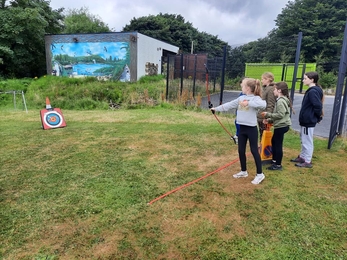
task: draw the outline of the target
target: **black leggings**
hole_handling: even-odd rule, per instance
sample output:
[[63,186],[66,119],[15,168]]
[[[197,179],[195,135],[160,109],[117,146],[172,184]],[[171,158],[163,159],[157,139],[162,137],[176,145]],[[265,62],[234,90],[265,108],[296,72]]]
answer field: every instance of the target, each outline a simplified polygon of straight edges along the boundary
[[276,163],[277,165],[281,165],[282,160],[283,156],[283,146],[284,134],[289,131],[289,126],[285,126],[287,127],[278,128],[274,129],[274,134],[273,134],[271,142],[272,142],[272,159],[277,162]]
[[249,140],[250,148],[256,165],[257,173],[262,173],[262,165],[261,158],[259,153],[258,144],[258,130],[257,126],[250,126],[240,125],[240,129],[238,139],[238,150],[241,167],[242,172],[247,170],[246,161],[246,150],[247,140]]

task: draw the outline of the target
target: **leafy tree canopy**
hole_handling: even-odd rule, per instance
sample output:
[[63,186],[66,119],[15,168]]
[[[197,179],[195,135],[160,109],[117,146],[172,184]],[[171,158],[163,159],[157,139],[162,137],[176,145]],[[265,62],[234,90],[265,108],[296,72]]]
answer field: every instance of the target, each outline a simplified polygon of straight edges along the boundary
[[80,33],[96,33],[111,32],[107,24],[104,23],[99,17],[94,15],[90,13],[88,7],[83,7],[79,9],[70,9],[66,12],[64,22],[64,28],[63,33],[69,34]]
[[294,1],[289,1],[287,5],[277,17],[276,22],[276,28],[269,32],[268,36],[255,42],[249,43],[244,46],[246,58],[247,62],[257,62],[261,60],[272,62],[294,62],[298,35],[301,31],[303,34],[301,49],[301,62],[316,62],[318,57],[323,58],[327,62],[339,59],[343,38],[344,28],[346,24],[347,12],[347,1],[343,0],[296,0]]
[[216,36],[211,35],[205,32],[200,32],[196,29],[193,26],[190,22],[186,22],[184,18],[180,15],[170,14],[163,14],[161,13],[155,16],[151,15],[145,17],[133,18],[130,23],[123,28],[123,32],[135,31],[179,47],[182,53],[190,53],[193,44],[194,53],[207,53],[212,56],[222,56],[223,47],[228,44],[221,40]]
[[299,32],[303,32],[302,51],[306,62],[314,62],[316,56],[321,54],[329,60],[335,59],[341,50],[343,36],[347,15],[347,1],[343,0],[297,0],[288,3],[285,9],[277,16],[276,23],[278,27],[275,33],[277,38],[295,37]]
[[4,75],[10,75],[14,77],[30,77],[37,76],[46,66],[45,58],[44,35],[59,33],[62,27],[62,21],[63,17],[62,13],[63,9],[56,10],[52,10],[48,1],[40,0],[33,1],[27,0],[12,0],[7,5],[6,0],[2,0],[0,4],[0,60],[2,60],[2,64],[0,64],[0,73]]

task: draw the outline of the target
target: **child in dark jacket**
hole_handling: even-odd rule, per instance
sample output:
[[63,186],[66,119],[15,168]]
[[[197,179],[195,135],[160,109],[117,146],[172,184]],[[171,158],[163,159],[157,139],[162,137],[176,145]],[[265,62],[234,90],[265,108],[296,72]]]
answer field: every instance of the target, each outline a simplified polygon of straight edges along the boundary
[[323,115],[323,104],[324,96],[322,88],[318,85],[318,81],[319,77],[317,72],[308,72],[304,74],[303,83],[309,87],[304,96],[302,102],[302,104],[299,116],[300,131],[301,145],[301,151],[298,157],[291,160],[292,162],[296,162],[295,166],[300,167],[308,168],[312,168],[312,164],[311,162],[313,154],[314,148],[313,141],[313,137],[314,129],[317,123],[321,122]]

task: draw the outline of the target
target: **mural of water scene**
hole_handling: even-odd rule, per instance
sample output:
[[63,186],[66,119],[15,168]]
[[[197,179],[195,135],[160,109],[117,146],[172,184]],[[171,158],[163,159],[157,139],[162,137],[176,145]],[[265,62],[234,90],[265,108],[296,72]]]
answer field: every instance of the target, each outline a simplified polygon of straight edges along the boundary
[[128,65],[130,62],[130,50],[128,42],[77,42],[71,43],[51,43],[51,54],[52,74],[56,76],[83,77],[92,76],[107,80],[110,79],[125,82],[130,81],[130,70]]

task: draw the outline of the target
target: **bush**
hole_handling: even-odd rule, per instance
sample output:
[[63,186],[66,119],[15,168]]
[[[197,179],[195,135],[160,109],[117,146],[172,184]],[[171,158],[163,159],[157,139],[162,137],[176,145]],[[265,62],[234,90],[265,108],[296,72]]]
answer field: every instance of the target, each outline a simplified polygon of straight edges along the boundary
[[336,76],[333,72],[329,72],[325,73],[324,72],[320,74],[319,84],[323,87],[321,88],[327,89],[336,88],[337,82],[337,74]]

